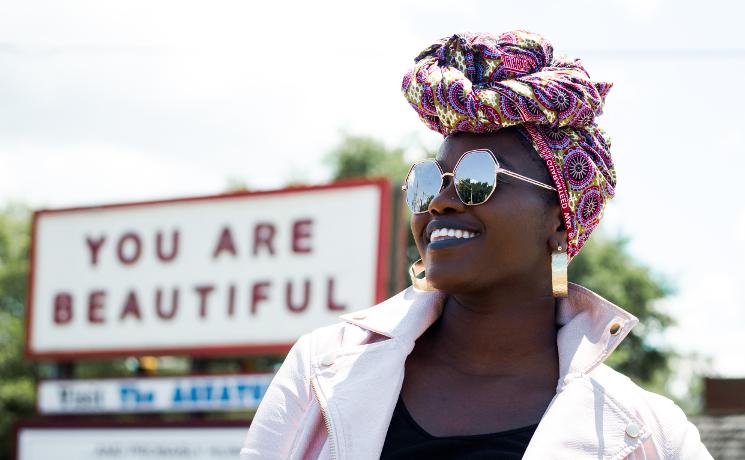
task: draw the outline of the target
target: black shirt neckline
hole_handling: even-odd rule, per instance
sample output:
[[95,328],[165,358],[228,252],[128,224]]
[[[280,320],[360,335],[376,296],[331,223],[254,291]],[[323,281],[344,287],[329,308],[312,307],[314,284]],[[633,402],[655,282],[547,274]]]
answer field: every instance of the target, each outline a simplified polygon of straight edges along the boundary
[[397,403],[400,409],[401,414],[409,425],[424,437],[433,440],[445,440],[449,439],[458,440],[476,440],[488,438],[497,438],[505,436],[509,436],[528,431],[534,432],[537,427],[538,423],[526,426],[498,432],[490,433],[467,435],[437,436],[432,435],[419,425],[413,417],[406,406],[400,394]]

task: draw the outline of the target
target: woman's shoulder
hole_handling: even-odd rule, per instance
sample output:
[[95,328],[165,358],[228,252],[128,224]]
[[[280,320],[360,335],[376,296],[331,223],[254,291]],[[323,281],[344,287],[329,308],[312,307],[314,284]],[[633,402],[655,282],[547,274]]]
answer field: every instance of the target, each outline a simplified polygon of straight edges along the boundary
[[705,450],[701,451],[700,437],[697,428],[690,422],[682,409],[671,399],[660,394],[644,389],[627,376],[604,364],[599,364],[587,377],[600,389],[599,396],[615,399],[615,403],[620,410],[630,411],[635,418],[640,419],[653,434],[653,438],[663,444],[665,450],[672,452],[701,452],[702,457],[684,457],[688,458],[711,458]]
[[645,389],[636,383],[629,377],[605,364],[600,364],[587,376],[616,398],[622,399],[626,406],[642,408],[649,408],[661,413],[665,413],[669,412],[674,416],[680,415],[685,416],[682,410],[670,399],[664,396]]

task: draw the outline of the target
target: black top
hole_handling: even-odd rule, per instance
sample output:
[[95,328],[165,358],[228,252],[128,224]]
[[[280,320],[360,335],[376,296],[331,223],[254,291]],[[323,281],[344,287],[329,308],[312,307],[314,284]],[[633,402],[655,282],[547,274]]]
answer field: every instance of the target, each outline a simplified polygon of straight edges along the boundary
[[486,459],[515,460],[521,459],[538,425],[537,424],[501,432],[488,434],[438,437],[431,435],[418,425],[406,408],[400,395],[389,426],[381,456],[381,460],[426,459],[436,460],[443,459],[458,459],[477,460]]

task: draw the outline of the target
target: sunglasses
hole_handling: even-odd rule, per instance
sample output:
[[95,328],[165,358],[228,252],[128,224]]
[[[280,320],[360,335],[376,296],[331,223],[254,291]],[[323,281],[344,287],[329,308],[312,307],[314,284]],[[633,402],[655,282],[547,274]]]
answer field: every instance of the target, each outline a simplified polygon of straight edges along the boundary
[[418,214],[427,212],[431,201],[442,191],[445,176],[452,177],[458,197],[466,205],[477,205],[485,203],[495,191],[497,184],[497,178],[500,173],[548,190],[557,191],[554,187],[505,169],[501,168],[497,159],[493,152],[487,149],[478,149],[465,152],[458,161],[452,173],[445,173],[436,161],[429,159],[420,161],[411,166],[404,184],[401,189],[406,192],[406,202],[412,213]]

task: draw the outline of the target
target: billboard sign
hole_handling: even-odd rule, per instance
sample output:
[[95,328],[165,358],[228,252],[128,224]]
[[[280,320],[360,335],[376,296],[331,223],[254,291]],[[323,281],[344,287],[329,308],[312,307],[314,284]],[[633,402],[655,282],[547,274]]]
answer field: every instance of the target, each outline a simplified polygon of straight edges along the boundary
[[192,354],[284,353],[301,334],[335,321],[339,314],[373,305],[384,297],[388,246],[390,193],[386,180],[369,180],[344,183],[261,192],[247,192],[163,201],[37,211],[33,219],[27,348],[29,357],[63,359],[96,356]]
[[113,378],[82,380],[46,380],[39,382],[37,390],[37,407],[40,414],[132,413],[157,412],[228,411],[255,410],[273,377],[272,373],[260,374],[130,378],[122,379]]

